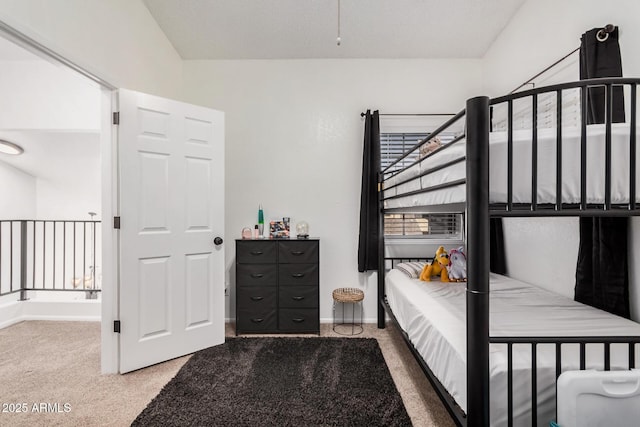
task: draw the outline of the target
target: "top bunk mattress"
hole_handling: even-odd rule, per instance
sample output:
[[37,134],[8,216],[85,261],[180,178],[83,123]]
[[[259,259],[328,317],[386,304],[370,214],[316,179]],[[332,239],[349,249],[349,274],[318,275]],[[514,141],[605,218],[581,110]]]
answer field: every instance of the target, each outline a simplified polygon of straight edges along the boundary
[[[467,142],[463,140],[444,150],[438,151],[407,169],[385,180],[384,187],[385,198],[455,181],[466,177],[466,162],[460,162],[424,176],[418,177],[425,171],[465,156]],[[537,160],[537,204],[556,203],[556,183],[557,141],[556,128],[538,129]],[[581,203],[581,128],[562,128],[562,203]],[[611,203],[616,204],[629,203],[630,163],[629,147],[630,135],[630,126],[625,123],[614,123],[612,127],[612,174]],[[605,198],[605,125],[588,125],[587,130],[587,203],[602,204]],[[532,130],[517,130],[513,136],[513,203],[531,204],[532,200]],[[490,137],[490,203],[507,203],[507,132],[491,132]],[[459,186],[385,200],[385,208],[404,208],[461,203],[466,201],[466,185]],[[640,188],[640,173],[636,173],[636,188]],[[636,164],[640,154],[639,149],[636,154]],[[640,201],[640,194],[636,194],[636,201]]]
[[[423,282],[412,278],[394,268],[385,275],[387,301],[401,328],[406,332],[414,346],[438,378],[462,409],[466,411],[466,283]],[[490,333],[491,337],[506,336],[640,336],[640,324],[582,304],[532,285],[500,275],[490,274]],[[491,410],[492,425],[506,425],[507,377],[506,345],[490,344]],[[514,414],[518,425],[530,425],[530,381],[531,351],[528,345],[516,346],[514,348]],[[546,419],[547,426],[555,410],[555,353],[553,345],[540,345],[537,355],[538,377],[538,412],[541,422]],[[563,370],[579,369],[578,348],[574,344],[563,347]],[[628,361],[628,347],[612,345],[611,368],[626,368]],[[587,368],[603,369],[602,346],[589,345],[587,349]]]

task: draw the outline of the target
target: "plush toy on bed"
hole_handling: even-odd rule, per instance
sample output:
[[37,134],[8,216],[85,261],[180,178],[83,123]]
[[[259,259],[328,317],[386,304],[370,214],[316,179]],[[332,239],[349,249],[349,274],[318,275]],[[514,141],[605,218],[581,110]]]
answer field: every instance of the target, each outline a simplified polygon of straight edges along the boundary
[[420,276],[420,280],[425,281],[430,281],[432,276],[440,276],[440,280],[443,282],[449,282],[447,267],[449,264],[449,258],[447,252],[442,245],[437,250],[432,262],[424,267]]
[[449,265],[447,266],[448,274],[449,279],[453,281],[462,282],[467,280],[466,257],[464,252],[464,248],[462,246],[457,249],[452,249],[449,253]]
[[425,157],[431,153],[435,151],[442,146],[441,140],[437,137],[434,137],[427,142],[421,145],[419,151],[419,158],[421,159]]

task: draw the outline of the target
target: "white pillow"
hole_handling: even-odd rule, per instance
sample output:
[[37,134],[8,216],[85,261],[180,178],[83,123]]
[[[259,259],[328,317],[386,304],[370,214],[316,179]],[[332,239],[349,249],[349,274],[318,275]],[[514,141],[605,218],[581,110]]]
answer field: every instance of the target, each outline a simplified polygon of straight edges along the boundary
[[426,264],[426,262],[406,262],[400,263],[394,267],[408,276],[408,277],[416,279],[420,277],[421,272]]

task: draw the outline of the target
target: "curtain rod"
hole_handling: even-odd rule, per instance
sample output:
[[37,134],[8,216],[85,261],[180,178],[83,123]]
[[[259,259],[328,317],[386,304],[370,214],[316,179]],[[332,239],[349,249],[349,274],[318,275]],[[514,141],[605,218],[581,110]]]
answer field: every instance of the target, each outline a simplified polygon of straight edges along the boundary
[[[524,86],[531,83],[538,77],[551,69],[560,63],[565,60],[574,53],[580,51],[580,46],[579,46],[540,72],[511,91],[509,94],[512,94]],[[608,38],[608,34],[613,32],[616,27],[611,24],[607,24],[598,32],[597,36],[599,41],[604,41]]]
[[[379,116],[452,116],[456,114],[454,113],[413,113],[409,114],[395,113],[388,113],[384,114],[379,112]],[[360,116],[363,117],[367,114],[365,112],[361,112]]]
[[555,62],[526,81],[508,93],[512,94],[521,88],[528,84],[533,83],[531,82],[540,76],[571,56],[571,55],[580,50],[580,46],[567,54],[560,59]]

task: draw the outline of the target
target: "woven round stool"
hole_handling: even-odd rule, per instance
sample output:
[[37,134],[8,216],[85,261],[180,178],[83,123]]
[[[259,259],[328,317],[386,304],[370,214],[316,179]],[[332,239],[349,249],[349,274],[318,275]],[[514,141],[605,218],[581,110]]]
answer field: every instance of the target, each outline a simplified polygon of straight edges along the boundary
[[[363,315],[362,302],[364,298],[364,293],[361,289],[353,288],[339,288],[334,290],[332,294],[333,298],[333,331],[339,334],[346,335],[356,335],[363,332]],[[345,304],[352,304],[352,316],[351,323],[347,323],[345,319]],[[337,304],[342,304],[342,323],[336,323],[336,308]],[[356,305],[360,306],[360,320],[358,324],[355,323],[355,317]],[[344,327],[348,327],[349,325],[351,328],[351,333],[348,333]]]

